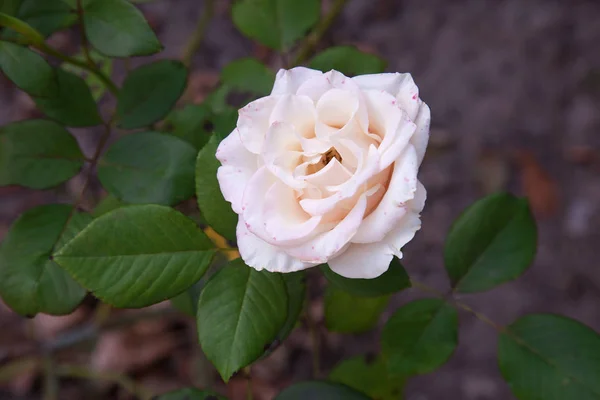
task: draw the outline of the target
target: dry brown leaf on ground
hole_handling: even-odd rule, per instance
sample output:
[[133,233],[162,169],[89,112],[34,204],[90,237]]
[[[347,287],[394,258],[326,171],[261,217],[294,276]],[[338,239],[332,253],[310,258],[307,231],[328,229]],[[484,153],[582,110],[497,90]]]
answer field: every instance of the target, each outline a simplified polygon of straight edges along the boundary
[[549,174],[540,163],[532,152],[528,150],[518,150],[515,154],[515,158],[520,171],[520,181],[522,189],[529,201],[533,212],[540,219],[552,217],[557,213],[559,206],[559,189],[556,180],[552,177]]
[[500,191],[505,189],[509,176],[509,162],[503,154],[489,150],[484,150],[480,155],[477,161],[475,175],[478,185],[485,195]]

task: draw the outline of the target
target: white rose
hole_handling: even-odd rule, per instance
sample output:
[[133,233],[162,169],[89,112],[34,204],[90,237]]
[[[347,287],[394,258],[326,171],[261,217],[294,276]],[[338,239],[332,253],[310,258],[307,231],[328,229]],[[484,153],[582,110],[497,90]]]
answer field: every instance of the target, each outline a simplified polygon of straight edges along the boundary
[[299,67],[279,71],[271,94],[250,103],[240,110],[236,129],[219,146],[216,155],[222,165],[218,170],[218,179],[222,193],[239,217],[237,236],[239,251],[245,263],[254,268],[277,272],[291,272],[327,263],[334,272],[349,278],[375,278],[386,271],[394,255],[400,258],[402,247],[413,238],[420,225],[420,213],[424,206],[427,191],[417,179],[418,168],[423,158],[429,137],[430,109],[418,96],[418,89],[410,74],[393,73],[366,75],[349,78],[336,71],[325,72]]

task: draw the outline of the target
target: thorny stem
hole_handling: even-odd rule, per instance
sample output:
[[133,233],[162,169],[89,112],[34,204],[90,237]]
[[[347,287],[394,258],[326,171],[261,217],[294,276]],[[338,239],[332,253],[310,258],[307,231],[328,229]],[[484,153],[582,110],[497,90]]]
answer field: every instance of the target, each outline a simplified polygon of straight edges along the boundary
[[313,30],[307,37],[301,46],[294,61],[293,66],[299,65],[308,59],[323,36],[327,31],[341,11],[348,0],[336,0],[329,11],[321,21],[316,26]]
[[182,57],[184,65],[185,65],[189,68],[192,62],[193,57],[202,43],[208,25],[214,14],[215,0],[204,0],[204,7],[202,15],[199,20],[195,30],[192,34],[186,46]]

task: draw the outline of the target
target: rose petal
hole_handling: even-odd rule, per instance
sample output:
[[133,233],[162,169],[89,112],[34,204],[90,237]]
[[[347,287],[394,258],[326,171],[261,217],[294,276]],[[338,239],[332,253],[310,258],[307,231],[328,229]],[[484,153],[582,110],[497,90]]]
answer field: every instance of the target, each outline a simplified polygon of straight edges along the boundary
[[303,156],[302,150],[299,138],[293,125],[287,122],[274,121],[267,132],[262,154],[265,164],[270,171],[288,185],[295,188],[300,189],[306,186],[305,182],[294,177],[294,172]]
[[243,145],[239,137],[239,133],[236,129],[221,142],[218,147],[216,153],[216,157],[223,165],[217,169],[217,177],[221,190],[225,199],[231,203],[233,211],[240,215],[241,211],[243,192],[245,187],[258,167],[259,160],[255,154],[249,152]]
[[265,136],[270,124],[270,116],[280,98],[274,96],[269,96],[255,100],[239,110],[239,115],[237,125],[242,143],[249,151],[255,154],[260,154],[265,140]]
[[292,125],[297,133],[306,138],[311,138],[315,136],[315,124],[317,117],[317,113],[314,104],[310,98],[306,96],[286,95],[281,97],[274,108],[270,118],[270,124],[277,122],[284,122]]
[[329,267],[336,273],[346,278],[359,279],[372,279],[377,277],[384,273],[388,269],[393,257],[393,253],[387,244],[381,243],[358,244],[353,243],[344,252],[328,261]]
[[414,121],[417,115],[421,101],[419,98],[419,91],[410,73],[384,73],[382,74],[374,74],[357,76],[352,79],[362,90],[377,90],[384,91],[396,97],[399,104],[408,114],[409,118]]
[[304,67],[296,67],[289,70],[281,69],[277,73],[273,89],[272,90],[271,95],[295,94],[303,83],[315,77],[323,75],[321,71],[311,69]]
[[264,196],[273,185],[277,182],[277,178],[272,174],[266,166],[262,166],[258,170],[251,178],[246,185],[243,196],[242,205],[242,216],[245,222],[247,229],[264,240],[269,237],[264,228]]
[[421,228],[421,221],[418,213],[408,213],[401,221],[398,227],[397,227],[388,234],[383,241],[387,244],[395,256],[401,259],[403,256],[401,250],[407,243],[413,239],[416,233]]
[[238,247],[241,257],[247,265],[258,270],[266,269],[271,272],[279,272],[286,273],[305,269],[316,265],[317,264],[303,262],[288,255],[277,247],[271,245],[265,242],[248,230],[242,217],[240,217],[237,226],[237,232],[236,232]]
[[311,98],[316,103],[327,92],[333,89],[340,89],[358,94],[360,93],[358,85],[349,78],[337,71],[332,70],[319,76],[315,76],[305,82],[298,88],[297,93],[299,95],[305,95]]
[[411,139],[411,143],[415,146],[417,152],[418,158],[418,165],[420,165],[424,157],[427,145],[429,140],[429,136],[431,117],[430,108],[426,103],[422,102],[417,116],[415,120],[416,130]]
[[340,185],[352,177],[352,173],[346,169],[336,158],[332,158],[326,166],[316,173],[298,177],[301,179],[312,185],[319,187],[324,187],[328,185]]

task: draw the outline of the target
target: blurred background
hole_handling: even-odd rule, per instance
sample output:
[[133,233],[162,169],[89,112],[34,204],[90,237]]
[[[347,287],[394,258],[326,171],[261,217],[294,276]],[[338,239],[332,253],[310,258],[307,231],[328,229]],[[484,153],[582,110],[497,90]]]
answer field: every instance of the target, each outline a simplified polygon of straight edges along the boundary
[[[485,293],[461,298],[502,325],[528,312],[562,313],[600,330],[600,116],[600,2],[596,0],[350,0],[318,47],[349,44],[387,59],[389,72],[412,72],[422,99],[430,105],[433,119],[429,149],[419,175],[429,193],[421,230],[405,249],[403,262],[409,274],[443,291],[449,286],[443,266],[443,241],[452,222],[465,207],[483,195],[504,189],[529,198],[538,223],[539,247],[535,263],[521,279]],[[165,315],[101,332],[94,348],[88,343],[61,353],[68,362],[91,365],[96,369],[128,374],[156,394],[186,385],[211,386],[234,399],[245,399],[245,378],[236,376],[225,389],[198,350],[193,319],[169,311],[169,302],[155,306],[153,312]],[[407,400],[450,399],[473,400],[501,400],[513,398],[499,373],[496,358],[496,332],[470,315],[460,314],[460,345],[451,360],[437,372],[410,380],[405,391]],[[186,102],[200,102],[217,85],[220,68],[236,58],[254,56],[276,68],[283,64],[280,57],[242,37],[233,25],[229,14],[230,0],[219,0],[199,50],[194,56]],[[73,339],[72,334],[86,335],[88,324],[99,318],[134,318],[140,311],[97,311],[93,298],[87,300],[74,314],[64,317],[38,316],[27,321],[0,304],[0,364],[35,351],[40,344]],[[288,383],[311,377],[310,341],[305,327],[300,327],[273,355],[253,366],[255,399],[269,399]],[[166,48],[158,57],[180,58],[188,39],[202,13],[203,0],[157,0],[140,6]],[[59,190],[37,191],[16,187],[0,187],[0,239],[18,215],[30,207],[52,201],[70,201],[79,191],[83,180],[76,177]],[[320,325],[323,369],[328,370],[344,357],[377,351],[379,333],[343,335],[329,333]],[[125,392],[98,376],[91,380],[64,380],[60,392],[60,399],[129,399]],[[0,74],[0,125],[39,115],[33,102]],[[0,399],[39,399],[42,379],[37,365],[25,365],[7,382],[0,377]],[[78,50],[78,31],[74,29],[57,33],[49,39],[54,46],[69,54]],[[74,131],[84,152],[92,154],[96,138],[94,129],[78,129]],[[322,318],[319,274],[312,281],[315,300],[310,309],[317,321]],[[409,290],[395,296],[381,324],[395,308],[420,294]],[[115,80],[122,81],[126,63],[115,62]],[[332,2],[323,0],[324,11]],[[133,59],[132,66],[146,61]]]

